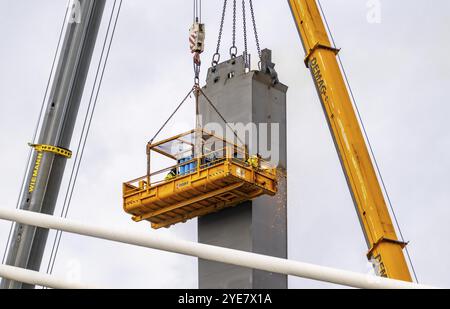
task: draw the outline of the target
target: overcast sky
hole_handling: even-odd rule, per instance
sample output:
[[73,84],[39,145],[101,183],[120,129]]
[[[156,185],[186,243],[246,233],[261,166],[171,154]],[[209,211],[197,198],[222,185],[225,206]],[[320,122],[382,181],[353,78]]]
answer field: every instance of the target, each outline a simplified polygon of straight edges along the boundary
[[[347,72],[405,237],[410,243],[409,248],[421,283],[450,287],[450,268],[445,262],[450,254],[445,238],[450,235],[450,135],[448,127],[450,72],[448,53],[450,49],[450,1],[436,0],[430,6],[418,0],[381,0],[380,23],[368,23],[368,0],[321,0]],[[192,1],[182,0],[164,1],[124,0],[123,6],[103,85],[68,218],[89,223],[133,230],[139,233],[165,234],[193,241],[198,240],[196,219],[167,229],[154,231],[145,223],[134,223],[122,210],[121,183],[145,174],[145,144],[192,85],[192,62],[187,43],[188,29],[192,21]],[[289,259],[366,273],[370,270],[365,257],[367,248],[312,79],[303,62],[304,53],[286,1],[256,0],[255,6],[262,47],[271,48],[280,80],[288,86],[288,199]],[[32,135],[43,96],[67,1],[63,0],[0,0],[0,179],[2,207],[15,207]],[[195,258],[108,242],[64,233],[54,274],[64,277],[76,276],[83,281],[112,287],[197,288],[197,262]],[[208,27],[202,81],[215,48],[222,0],[203,1],[203,19]],[[190,129],[193,124],[193,106],[188,104],[163,133],[162,138]],[[319,287],[335,287],[328,284],[290,277],[290,288]],[[9,222],[0,221],[0,249],[3,254],[9,228]],[[93,80],[91,72],[79,115],[83,117]],[[231,25],[228,18],[222,52],[226,56],[230,43]],[[108,0],[99,40],[103,39],[112,1]],[[75,133],[71,149],[75,148],[78,137]],[[98,53],[94,54],[93,65],[98,62]],[[60,195],[65,192],[66,180]]]

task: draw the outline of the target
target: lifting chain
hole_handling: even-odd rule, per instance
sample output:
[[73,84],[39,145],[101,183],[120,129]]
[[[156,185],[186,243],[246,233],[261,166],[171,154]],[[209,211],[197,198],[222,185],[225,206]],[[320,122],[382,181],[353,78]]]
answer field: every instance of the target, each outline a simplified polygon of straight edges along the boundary
[[257,30],[255,15],[252,0],[249,0],[251,15],[252,19],[253,27],[258,54],[260,61],[259,59],[258,66],[260,70],[261,68],[262,55],[261,51],[258,33]]
[[[242,0],[243,35],[244,47],[243,54],[245,69],[248,70],[250,69],[250,55],[248,52],[248,42],[246,9],[246,1],[248,1],[250,9],[251,16],[253,29],[259,59],[258,66],[260,70],[261,68],[262,55],[256,23],[254,8],[252,0]],[[216,51],[213,56],[211,65],[214,71],[216,67],[220,60],[220,45],[222,41],[223,31],[227,7],[227,0],[224,0],[217,43]],[[232,17],[232,45],[229,50],[231,60],[232,59],[237,57],[238,51],[236,44],[236,29],[237,7],[237,0],[233,0]]]
[[234,57],[235,59],[237,55],[236,38],[236,1],[238,0],[233,0],[233,20],[232,39],[232,45],[230,48],[230,56],[233,60]]
[[250,61],[248,53],[247,31],[246,17],[246,13],[245,0],[242,0],[242,5],[243,21],[243,25],[244,45],[244,51],[243,53],[245,70],[250,69]]
[[220,47],[223,31],[224,22],[226,13],[227,1],[228,0],[224,0],[224,2],[221,20],[220,26],[218,39],[217,44],[216,51],[213,56],[212,63],[212,67],[215,68],[220,61]]

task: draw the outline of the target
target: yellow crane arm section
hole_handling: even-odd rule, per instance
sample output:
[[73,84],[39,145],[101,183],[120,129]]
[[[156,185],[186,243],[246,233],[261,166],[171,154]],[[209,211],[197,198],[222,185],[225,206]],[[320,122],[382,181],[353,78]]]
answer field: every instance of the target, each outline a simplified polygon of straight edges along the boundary
[[306,53],[305,62],[312,74],[341,162],[365,236],[369,249],[368,255],[369,260],[374,262],[380,276],[407,281],[412,281],[411,276],[403,252],[405,244],[398,239],[375,171],[340,68],[336,56],[338,52],[331,44],[326,29],[315,0],[288,0]]

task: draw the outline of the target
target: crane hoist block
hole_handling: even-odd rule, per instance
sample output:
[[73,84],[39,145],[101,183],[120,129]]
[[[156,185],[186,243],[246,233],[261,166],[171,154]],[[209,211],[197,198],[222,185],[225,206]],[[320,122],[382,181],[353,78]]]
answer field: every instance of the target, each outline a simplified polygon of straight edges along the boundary
[[195,23],[194,23],[190,29],[190,35],[189,39],[191,52],[194,53],[201,53],[204,51],[205,33],[205,25],[197,22]]
[[[229,142],[203,130],[197,129],[154,144],[147,145],[148,159],[153,151],[175,160],[177,164],[123,184],[123,205],[125,212],[131,214],[134,221],[148,220],[153,228],[169,227],[174,224],[221,210],[225,208],[234,206],[265,194],[273,196],[277,193],[277,170],[259,158],[249,157],[245,148]],[[201,140],[201,153],[194,157],[195,140]]]

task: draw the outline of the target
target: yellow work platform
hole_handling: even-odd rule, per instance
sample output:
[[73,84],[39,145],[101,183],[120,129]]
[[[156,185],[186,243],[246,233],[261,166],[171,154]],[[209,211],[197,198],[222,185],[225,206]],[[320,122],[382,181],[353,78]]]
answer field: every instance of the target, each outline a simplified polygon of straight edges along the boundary
[[[217,137],[202,130],[194,130],[155,144],[147,145],[148,163],[148,175],[123,184],[124,211],[132,215],[134,221],[146,220],[151,222],[152,228],[168,227],[174,224],[221,210],[227,207],[231,207],[264,194],[275,195],[277,191],[276,169],[270,167],[259,159],[257,163],[251,161],[243,148],[227,142],[221,138]],[[150,173],[150,154],[152,150],[178,161],[175,165],[157,172]],[[194,154],[194,148],[202,149],[199,155]],[[180,152],[185,156],[193,152],[184,159],[180,159]],[[190,139],[201,140],[201,147],[196,146],[200,143]],[[183,147],[174,146],[174,142],[183,145]]]

